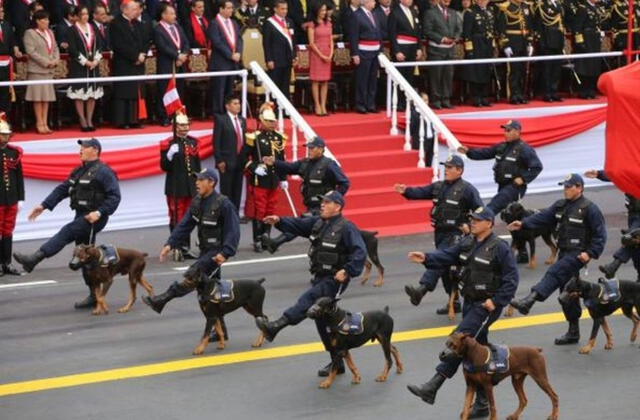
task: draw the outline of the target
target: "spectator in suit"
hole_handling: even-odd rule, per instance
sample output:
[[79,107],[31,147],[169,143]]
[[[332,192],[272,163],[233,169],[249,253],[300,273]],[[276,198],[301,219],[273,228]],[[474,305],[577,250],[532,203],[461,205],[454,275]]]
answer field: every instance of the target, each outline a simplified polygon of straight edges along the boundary
[[[220,4],[219,12],[215,19],[213,19],[208,29],[208,35],[212,45],[212,55],[210,63],[210,71],[222,71],[235,70],[239,69],[242,55],[243,42],[240,36],[240,29],[239,24],[232,19],[234,8],[233,4],[231,0],[223,0]],[[213,113],[224,113],[224,99],[233,93],[234,76],[228,76],[226,77],[214,77],[212,80],[212,91]]]
[[145,1],[141,0],[134,0],[139,4],[141,8],[141,12],[137,19],[141,26],[140,26],[142,42],[147,52],[151,49],[154,43],[154,28],[160,18],[156,19],[151,17],[151,15],[147,10]]
[[107,24],[114,18],[114,12],[120,10],[120,6],[121,0],[87,0],[85,4],[89,7],[90,12],[94,13],[98,7],[103,8],[107,16],[102,19],[102,23]]
[[[157,74],[181,73],[184,72],[185,64],[188,58],[189,45],[185,34],[181,27],[177,24],[177,15],[174,7],[167,3],[162,3],[160,7],[161,19],[159,23],[154,29],[154,37],[157,53]],[[172,123],[166,113],[163,101],[163,97],[166,91],[169,80],[165,79],[157,81],[157,114],[162,126],[168,126]],[[184,81],[181,79],[177,79],[176,83],[179,94],[183,93]]]
[[315,114],[319,116],[329,116],[326,107],[328,88],[328,83],[331,78],[331,70],[333,54],[332,24],[329,19],[326,4],[318,1],[311,6],[309,17],[310,21],[307,26],[310,54],[310,77],[312,84],[312,94],[315,106]]
[[[22,57],[21,53],[14,35],[14,30],[10,22],[5,21],[5,16],[4,7],[0,2],[0,81],[9,81],[11,76],[11,71],[14,66],[14,59]],[[2,87],[0,90],[0,111],[4,111],[8,115],[11,109],[11,95],[9,87]]]
[[184,30],[188,39],[190,48],[206,49],[210,48],[210,41],[207,35],[209,25],[209,21],[205,16],[205,4],[204,0],[194,0],[191,4],[191,8],[189,18],[186,23],[183,24]]
[[271,78],[286,97],[289,98],[291,71],[293,65],[297,59],[296,51],[295,33],[292,20],[287,17],[288,7],[287,0],[276,0],[274,7],[274,15],[269,18],[263,26],[263,45],[268,72],[269,77]]
[[356,110],[358,113],[377,112],[375,103],[377,87],[377,75],[379,66],[377,57],[381,49],[382,35],[381,24],[372,13],[375,6],[375,0],[362,0],[362,6],[354,13],[353,18],[350,24],[351,33],[350,40],[352,58],[354,63],[357,67],[356,72]]
[[239,211],[243,189],[244,169],[246,159],[243,150],[245,144],[246,120],[240,115],[241,109],[241,100],[235,96],[227,96],[225,100],[226,113],[215,115],[215,124],[213,133],[214,141],[214,155],[217,168],[220,174],[220,192],[231,200]]
[[297,44],[307,44],[307,38],[306,34],[303,30],[302,27],[305,21],[309,7],[313,0],[287,0],[288,4],[288,11],[286,16],[291,20],[294,31],[293,38]]
[[[391,56],[394,61],[401,62],[422,60],[422,50],[420,46],[420,38],[422,34],[421,25],[417,8],[414,7],[413,0],[400,0],[400,3],[394,8],[389,17],[388,26],[389,39],[391,42]],[[414,67],[402,67],[397,69],[411,85],[413,83]],[[398,109],[404,109],[406,105],[404,93],[399,91],[398,94]]]
[[373,13],[379,23],[380,21],[380,30],[382,34],[382,40],[389,40],[388,27],[388,21],[392,10],[391,7],[391,0],[379,0],[378,5],[374,8]]
[[350,35],[349,28],[351,28],[351,23],[354,13],[359,9],[360,5],[360,0],[347,0],[341,4],[338,15],[339,27],[339,33],[343,35],[343,40],[347,42]]
[[9,18],[8,20],[13,24],[15,31],[15,36],[21,51],[24,52],[24,47],[22,41],[24,37],[25,31],[31,27],[33,23],[32,18],[35,12],[39,10],[45,10],[44,4],[39,0],[32,1],[14,0],[5,0],[4,4],[6,4]]
[[67,52],[69,44],[69,37],[76,21],[77,21],[76,6],[65,3],[62,7],[63,12],[62,16],[62,20],[55,26],[55,32],[56,40],[58,44],[60,51],[64,53]]
[[96,31],[96,35],[99,41],[102,46],[103,50],[107,51],[111,50],[108,27],[109,22],[112,20],[112,16],[108,14],[107,10],[103,3],[97,3],[93,10],[93,24]]

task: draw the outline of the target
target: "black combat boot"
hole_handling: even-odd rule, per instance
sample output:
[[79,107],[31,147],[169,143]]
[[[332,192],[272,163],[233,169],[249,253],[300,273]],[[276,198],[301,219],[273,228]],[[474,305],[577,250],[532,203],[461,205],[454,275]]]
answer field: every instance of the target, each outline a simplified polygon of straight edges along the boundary
[[74,303],[74,308],[77,309],[90,309],[95,307],[97,302],[94,291],[90,289],[89,295],[84,299],[80,301]]
[[287,243],[288,239],[285,234],[281,234],[275,238],[271,238],[266,235],[262,235],[262,245],[270,254],[274,254],[282,244]]
[[3,237],[2,240],[0,254],[2,257],[0,260],[2,263],[2,268],[0,271],[0,275],[6,274],[7,275],[21,275],[20,271],[11,265],[12,253],[12,235],[7,237]]
[[45,257],[44,253],[40,249],[33,254],[27,255],[20,253],[14,253],[13,256],[18,263],[22,265],[23,269],[28,273],[32,271],[38,263],[42,261]]
[[528,264],[529,262],[529,257],[528,252],[525,245],[520,249],[518,249],[517,262],[517,264]]
[[253,244],[253,248],[254,252],[259,253],[263,253],[263,245],[261,240],[262,232],[262,222],[254,219],[252,222]]
[[409,285],[405,285],[404,289],[406,293],[410,298],[410,302],[415,306],[419,305],[422,299],[426,293],[430,291],[427,286],[421,285],[416,287]]
[[429,381],[421,386],[413,385],[408,385],[407,387],[410,392],[415,395],[421,398],[425,402],[432,405],[434,404],[437,392],[444,382],[446,378],[442,375],[440,373],[436,373]]
[[476,394],[476,398],[471,412],[468,418],[472,419],[485,418],[489,416],[490,412],[489,408],[489,404],[484,388],[477,388]]
[[256,318],[256,325],[263,333],[267,341],[272,342],[280,330],[289,325],[289,321],[284,315],[275,321],[270,322],[264,317],[260,317]]
[[148,296],[143,296],[142,301],[149,306],[156,312],[159,314],[161,313],[165,305],[171,300],[176,297],[182,296],[187,293],[179,293],[180,286],[175,281],[164,293],[152,297]]
[[604,265],[600,265],[598,268],[605,276],[608,279],[614,278],[616,272],[622,264],[622,261],[616,258],[614,258],[612,262],[609,263]]
[[[330,373],[332,366],[332,362],[331,362],[317,372],[318,377],[328,377]],[[338,364],[337,374],[344,374],[345,372],[345,367],[344,362],[342,358],[340,358]]]
[[526,315],[529,313],[531,308],[536,301],[539,295],[536,291],[531,291],[529,295],[522,299],[516,300],[518,299],[513,299],[510,303],[513,307],[517,309],[521,314]]
[[[448,301],[446,302],[444,306],[441,307],[436,310],[437,315],[447,315],[449,312],[449,305]],[[453,304],[455,313],[461,313],[461,306],[460,301],[456,299]]]
[[562,345],[575,344],[579,342],[580,336],[579,327],[579,323],[578,319],[573,321],[569,321],[569,327],[567,332],[562,336],[555,339],[555,345]]
[[[215,328],[212,328],[209,338],[209,342],[218,342],[219,340],[219,336]],[[220,318],[220,320],[224,336],[225,341],[229,340],[228,339],[228,333],[226,325],[224,318]]]

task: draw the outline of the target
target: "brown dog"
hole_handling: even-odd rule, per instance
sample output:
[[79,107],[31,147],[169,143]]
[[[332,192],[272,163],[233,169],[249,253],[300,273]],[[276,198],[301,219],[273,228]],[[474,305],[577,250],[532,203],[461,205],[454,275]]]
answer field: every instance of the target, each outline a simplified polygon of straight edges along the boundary
[[145,258],[148,254],[133,250],[121,248],[115,248],[118,258],[109,262],[105,256],[105,248],[92,245],[78,245],[74,250],[73,258],[69,265],[73,269],[84,268],[91,281],[91,287],[94,291],[97,303],[92,315],[108,314],[109,309],[105,297],[113,281],[115,274],[129,275],[130,292],[129,299],[126,305],[118,309],[118,313],[124,313],[129,311],[136,299],[136,287],[138,283],[146,290],[149,295],[153,296],[153,288],[142,275],[146,265]]
[[508,360],[508,368],[505,372],[489,374],[483,368],[490,359],[492,352],[490,348],[479,343],[467,333],[454,332],[449,336],[447,347],[459,357],[474,367],[474,373],[464,369],[464,375],[467,386],[464,409],[461,415],[462,420],[468,419],[473,405],[476,390],[479,386],[484,389],[490,405],[490,420],[498,420],[497,414],[496,403],[493,392],[493,387],[506,377],[511,376],[513,385],[519,400],[519,405],[516,411],[507,417],[508,420],[518,420],[527,404],[527,400],[523,385],[525,379],[529,374],[550,398],[552,402],[552,413],[546,420],[557,420],[559,415],[559,398],[549,382],[546,369],[546,362],[541,348],[533,347],[509,347]]

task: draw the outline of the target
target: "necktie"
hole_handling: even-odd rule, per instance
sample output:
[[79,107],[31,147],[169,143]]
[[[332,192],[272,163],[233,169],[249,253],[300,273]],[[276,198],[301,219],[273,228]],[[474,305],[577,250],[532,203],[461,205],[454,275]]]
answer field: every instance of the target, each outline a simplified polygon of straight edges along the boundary
[[237,154],[240,154],[241,151],[243,146],[242,132],[238,117],[236,116],[234,117],[235,123],[235,127],[237,142]]
[[378,27],[377,26],[375,22],[374,18],[371,12],[370,11],[366,11],[366,13],[367,15],[374,27]]
[[178,39],[178,36],[175,28],[174,25],[171,25],[170,28],[172,35],[175,39]]
[[410,11],[403,7],[403,10],[406,16],[409,21],[411,27],[414,28],[414,22],[412,14]]
[[443,8],[443,10],[445,21],[448,21],[448,13],[446,8]]
[[1,25],[0,26],[0,42],[4,42],[3,35],[3,33]]

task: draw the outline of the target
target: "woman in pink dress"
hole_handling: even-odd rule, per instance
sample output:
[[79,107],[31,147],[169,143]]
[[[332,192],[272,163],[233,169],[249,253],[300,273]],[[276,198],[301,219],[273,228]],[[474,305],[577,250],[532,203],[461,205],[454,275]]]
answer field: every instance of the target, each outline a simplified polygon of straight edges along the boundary
[[315,114],[321,116],[327,116],[326,104],[327,100],[328,82],[331,78],[331,69],[333,53],[332,25],[329,19],[325,2],[317,1],[312,3],[312,5],[309,15],[309,21],[307,25],[307,30],[309,42],[310,58],[310,77],[312,84],[312,94],[315,106]]

